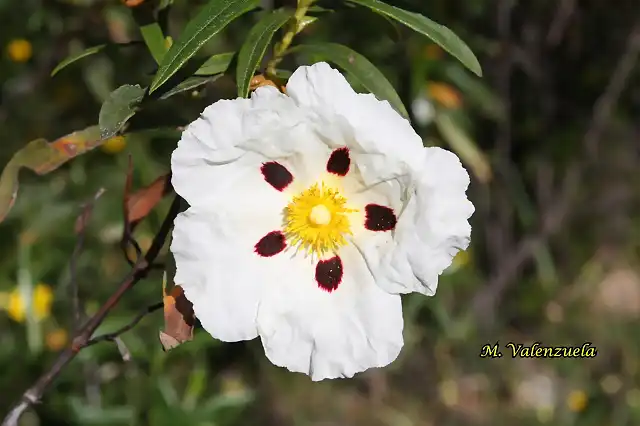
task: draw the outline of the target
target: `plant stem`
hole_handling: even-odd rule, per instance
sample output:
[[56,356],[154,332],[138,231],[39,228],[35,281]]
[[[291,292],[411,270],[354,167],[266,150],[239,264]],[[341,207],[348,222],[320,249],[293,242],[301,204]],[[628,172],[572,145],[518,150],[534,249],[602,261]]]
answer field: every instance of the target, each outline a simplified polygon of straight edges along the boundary
[[290,46],[295,36],[302,28],[302,24],[304,17],[315,0],[298,0],[296,11],[293,17],[290,21],[281,42],[277,43],[274,47],[274,52],[273,57],[269,62],[267,66],[266,73],[269,75],[275,75],[275,66],[282,60],[285,53]]

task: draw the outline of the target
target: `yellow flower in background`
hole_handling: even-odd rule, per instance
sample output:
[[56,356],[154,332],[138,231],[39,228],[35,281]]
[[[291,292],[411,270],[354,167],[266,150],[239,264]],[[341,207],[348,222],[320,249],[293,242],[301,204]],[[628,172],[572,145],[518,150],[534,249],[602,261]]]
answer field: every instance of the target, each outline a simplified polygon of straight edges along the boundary
[[[38,284],[34,289],[31,302],[35,319],[39,321],[49,316],[51,312],[51,307],[53,300],[53,291],[47,284]],[[18,287],[9,294],[8,302],[6,308],[8,316],[15,321],[20,323],[25,321],[28,308],[28,303]]]
[[438,45],[434,44],[430,44],[425,47],[424,52],[426,58],[432,60],[436,60],[442,58],[443,54],[443,51]]
[[58,328],[48,333],[47,334],[45,339],[47,348],[52,351],[56,352],[64,348],[68,340],[68,335],[66,331],[62,328]]
[[462,98],[459,92],[451,86],[445,83],[432,82],[427,85],[427,91],[429,96],[438,103],[447,108],[452,108],[450,109],[459,108],[462,104]]
[[573,390],[569,395],[567,399],[567,405],[569,409],[573,412],[579,412],[583,411],[586,407],[588,402],[588,396],[584,391],[580,390]]
[[32,47],[31,43],[27,40],[23,39],[14,39],[8,43],[7,48],[7,53],[9,57],[13,62],[22,63],[27,61],[31,58],[32,54]]
[[125,137],[121,136],[115,136],[105,141],[101,147],[103,151],[109,154],[116,154],[122,151],[126,146],[126,141]]

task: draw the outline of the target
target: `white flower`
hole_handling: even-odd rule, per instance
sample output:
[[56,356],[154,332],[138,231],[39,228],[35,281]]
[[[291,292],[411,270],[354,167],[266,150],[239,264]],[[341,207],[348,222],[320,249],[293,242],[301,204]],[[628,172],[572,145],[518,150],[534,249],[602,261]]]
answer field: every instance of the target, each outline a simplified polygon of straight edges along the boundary
[[403,323],[400,293],[418,292],[433,296],[439,276],[459,250],[467,247],[471,231],[468,219],[475,209],[464,195],[470,180],[455,154],[438,148],[425,148],[407,120],[372,95],[356,94],[340,73],[323,63],[297,69],[287,84],[288,96],[271,87],[261,87],[248,99],[222,100],[211,105],[185,131],[172,157],[173,187],[191,206],[176,218],[171,248],[177,263],[176,282],[181,284],[206,332],[223,341],[249,340],[260,336],[267,356],[274,364],[310,375],[313,380],[351,376],[368,368],[386,366],[396,358],[403,344]]

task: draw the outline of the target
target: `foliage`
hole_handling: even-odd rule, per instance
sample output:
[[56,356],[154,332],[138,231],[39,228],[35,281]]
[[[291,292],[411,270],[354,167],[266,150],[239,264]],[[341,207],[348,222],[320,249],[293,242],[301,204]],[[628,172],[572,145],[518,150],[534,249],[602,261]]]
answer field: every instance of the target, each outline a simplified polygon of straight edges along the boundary
[[[624,49],[636,11],[591,1],[562,12],[554,2],[429,1],[405,0],[388,4],[375,0],[268,2],[249,0],[185,0],[16,2],[0,1],[0,26],[5,54],[0,60],[0,118],[5,144],[0,182],[0,309],[0,363],[11,366],[0,379],[0,412],[2,416],[53,362],[81,324],[72,290],[74,281],[86,315],[96,314],[140,253],[148,250],[169,207],[169,158],[183,127],[213,100],[247,95],[259,84],[283,85],[295,66],[324,59],[343,70],[356,89],[373,93],[409,118],[427,145],[440,145],[456,151],[473,176],[470,194],[475,205],[473,247],[446,272],[435,298],[409,297],[405,302],[406,344],[400,359],[387,369],[369,372],[351,381],[313,384],[308,379],[271,366],[263,357],[259,342],[221,344],[196,327],[192,340],[164,353],[157,334],[162,329],[179,343],[190,339],[191,327],[172,332],[163,321],[172,316],[181,292],[163,288],[163,272],[171,276],[170,256],[162,252],[163,268],[150,271],[102,322],[94,336],[119,330],[142,312],[139,324],[116,339],[86,347],[49,388],[41,403],[23,416],[24,424],[192,425],[297,424],[532,424],[631,425],[640,422],[639,346],[634,336],[640,316],[639,227],[633,208],[638,206],[637,89],[622,90],[640,81],[632,62],[614,100],[608,85]],[[599,349],[595,359],[480,359],[481,345],[497,341],[579,346],[588,340]],[[53,289],[53,308],[43,318],[33,295],[41,288]],[[559,190],[575,161],[581,162],[580,185],[568,194]],[[572,199],[563,224],[551,229],[557,199]],[[585,147],[595,131],[608,143],[589,158]],[[10,306],[29,307],[23,316],[9,316]],[[599,127],[602,103],[614,103]],[[145,311],[164,300],[164,314]]]

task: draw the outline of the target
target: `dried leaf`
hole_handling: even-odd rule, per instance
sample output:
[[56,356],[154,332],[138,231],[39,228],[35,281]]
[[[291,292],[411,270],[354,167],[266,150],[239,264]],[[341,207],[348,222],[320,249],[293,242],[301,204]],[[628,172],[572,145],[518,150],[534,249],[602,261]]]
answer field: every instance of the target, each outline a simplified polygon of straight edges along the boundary
[[129,7],[134,7],[138,6],[143,3],[144,3],[145,0],[123,0],[124,4]]
[[162,199],[166,195],[172,191],[171,180],[171,174],[167,174],[159,177],[149,185],[128,196],[126,202],[127,222],[134,224],[146,217],[150,212]]
[[37,139],[30,142],[13,156],[0,175],[0,222],[4,220],[14,203],[17,196],[19,184],[18,176],[21,168],[27,168],[40,175],[46,174],[56,169],[71,159],[87,152],[101,145],[105,140],[101,138],[98,126],[92,126],[83,130],[75,132],[60,138],[50,143],[44,139]]
[[159,332],[160,341],[165,351],[169,350],[185,342],[193,339],[193,331],[195,322],[195,318],[192,304],[185,297],[181,286],[177,285],[172,288],[170,294],[165,294],[163,298],[164,306],[164,316],[165,322],[164,331]]
[[251,79],[249,87],[250,90],[253,91],[260,87],[265,86],[271,86],[277,88],[278,88],[278,85],[272,80],[267,78],[266,79],[264,75],[256,75]]

